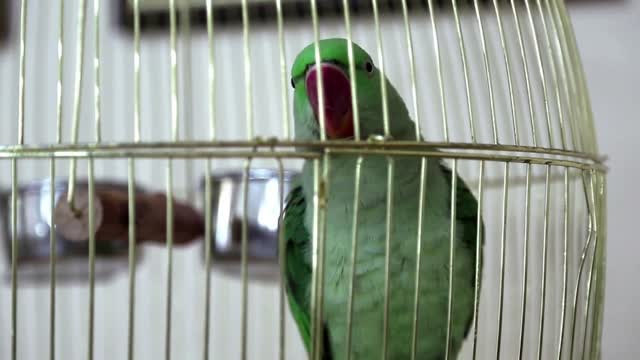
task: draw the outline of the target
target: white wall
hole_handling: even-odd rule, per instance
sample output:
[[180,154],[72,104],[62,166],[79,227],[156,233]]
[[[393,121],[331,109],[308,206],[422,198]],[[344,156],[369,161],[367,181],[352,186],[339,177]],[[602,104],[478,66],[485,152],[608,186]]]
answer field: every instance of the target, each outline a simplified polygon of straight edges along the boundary
[[640,170],[638,133],[640,129],[638,113],[638,85],[640,81],[640,69],[637,62],[640,57],[640,0],[627,0],[580,6],[570,8],[589,85],[601,152],[610,157],[608,164],[610,168],[608,180],[608,252],[605,315],[603,335],[603,359],[632,359],[640,357],[640,344],[637,340],[637,335],[640,331],[640,311],[637,306],[640,295],[640,283],[637,279],[640,272],[640,263],[637,256],[640,246],[638,242],[636,207],[640,200],[640,192],[637,188]]

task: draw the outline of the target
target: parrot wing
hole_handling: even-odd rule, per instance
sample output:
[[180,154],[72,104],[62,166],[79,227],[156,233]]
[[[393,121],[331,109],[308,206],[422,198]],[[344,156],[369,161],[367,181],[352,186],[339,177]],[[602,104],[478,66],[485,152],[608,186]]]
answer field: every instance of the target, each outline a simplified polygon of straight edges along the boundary
[[[312,275],[311,256],[311,236],[304,223],[306,208],[306,200],[301,186],[295,186],[288,195],[285,206],[283,222],[285,242],[285,273],[286,291],[292,315],[297,325],[306,349],[310,352],[311,344],[311,330],[310,303]],[[328,332],[328,328],[324,325],[323,337],[324,345],[324,360],[331,360],[331,353]]]
[[[457,231],[460,232],[462,242],[475,252],[477,238],[478,210],[478,203],[476,199],[465,182],[458,175],[456,190],[456,221],[463,226],[457,226]],[[441,162],[440,167],[450,188],[452,179],[452,171]],[[481,248],[484,244],[484,224],[480,220],[480,236]],[[466,337],[471,328],[471,324],[474,316],[470,316],[468,320],[467,330],[464,337]],[[480,251],[480,258],[476,259],[479,264],[481,271],[482,267],[482,251]],[[470,277],[472,286],[475,286],[475,275]]]

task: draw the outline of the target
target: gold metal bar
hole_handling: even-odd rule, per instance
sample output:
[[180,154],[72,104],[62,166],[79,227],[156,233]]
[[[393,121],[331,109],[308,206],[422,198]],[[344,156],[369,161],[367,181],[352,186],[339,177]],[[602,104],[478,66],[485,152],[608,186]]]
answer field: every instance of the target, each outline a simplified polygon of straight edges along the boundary
[[141,135],[140,101],[140,72],[141,68],[140,45],[140,0],[133,0],[134,35],[133,39],[134,45],[134,120],[134,125],[133,129],[134,137],[134,142],[140,141]]
[[[18,237],[17,233],[18,175],[17,159],[12,159],[11,164],[12,187],[11,190],[11,230],[12,234],[11,247],[11,352],[12,360],[17,360],[17,309],[18,305],[17,286]],[[20,47],[19,54],[20,70],[18,96],[18,136],[17,143],[20,145],[24,144],[25,103],[26,44],[27,12],[27,0],[22,0],[20,14]]]
[[481,273],[481,267],[480,260],[482,256],[483,226],[482,218],[484,181],[484,172],[485,162],[481,160],[479,171],[478,198],[477,221],[476,226],[477,230],[476,237],[476,255],[474,290],[474,322],[473,345],[472,358],[475,360],[477,356],[477,352],[478,334],[479,330],[478,326],[480,313],[479,308]]
[[561,311],[559,331],[559,340],[557,360],[561,360],[563,351],[564,341],[564,333],[566,318],[567,291],[568,289],[568,252],[569,230],[570,199],[569,176],[569,168],[565,168],[564,173],[564,195],[563,199],[564,203],[563,212],[563,281],[562,289],[563,288],[561,304]]
[[279,303],[279,359],[284,360],[286,356],[286,327],[285,316],[286,312],[285,299],[285,279],[284,275],[286,272],[286,247],[283,228],[283,216],[284,204],[286,196],[284,191],[284,169],[282,160],[278,158],[278,169],[279,191],[280,196],[279,205],[278,241],[278,255],[280,270]]
[[447,316],[447,322],[445,359],[449,359],[451,350],[451,332],[453,312],[453,301],[454,293],[453,284],[454,280],[455,252],[456,230],[457,194],[457,159],[454,159],[452,164],[451,175],[451,179],[450,220],[449,257],[448,297]]
[[175,0],[169,0],[170,16],[170,74],[170,98],[171,126],[171,139],[174,141],[178,141],[179,125],[178,93],[177,88],[178,84],[177,67],[177,22],[176,5]]
[[[551,20],[552,28],[555,34],[556,53],[559,64],[560,75],[562,79],[564,93],[567,104],[566,108],[569,116],[568,123],[568,129],[571,133],[572,149],[577,150],[582,148],[581,139],[577,137],[576,125],[577,117],[580,117],[576,113],[578,105],[574,103],[574,99],[573,95],[575,92],[571,69],[571,65],[566,63],[564,54],[570,53],[566,43],[566,39],[564,30],[564,26],[561,22],[556,3],[554,0],[545,0],[547,11]],[[553,2],[553,8],[549,3]],[[572,90],[569,90],[570,86]]]
[[166,321],[165,328],[165,360],[171,360],[171,337],[172,331],[171,327],[172,323],[172,287],[173,265],[173,250],[174,232],[173,195],[173,171],[172,160],[170,157],[167,162],[166,185],[167,200],[166,205],[166,241],[167,259],[166,300],[165,317]]
[[210,344],[210,304],[211,282],[211,245],[213,232],[212,229],[212,189],[211,178],[212,174],[211,169],[211,162],[208,158],[206,162],[205,199],[205,237],[204,241],[205,253],[205,288],[204,301],[205,305],[204,310],[204,337],[203,360],[209,360]]
[[101,87],[100,64],[100,0],[94,0],[93,4],[94,10],[93,17],[94,15],[94,22],[95,32],[94,37],[95,49],[93,66],[94,64],[94,101],[95,123],[95,130],[96,142],[100,143],[102,138],[101,129],[101,104],[100,100],[101,96]]
[[547,271],[548,245],[549,218],[550,204],[550,177],[551,165],[547,165],[546,169],[545,184],[545,195],[544,206],[545,208],[543,226],[543,244],[542,273],[540,315],[538,333],[539,331],[538,337],[537,358],[541,360],[543,357],[543,352],[544,322],[545,318],[546,304]]
[[452,0],[452,5],[457,34],[458,43],[463,72],[465,89],[467,108],[469,119],[469,123],[471,138],[471,142],[477,142],[476,136],[474,119],[473,114],[473,104],[470,87],[469,70],[468,72],[467,60],[464,37],[458,11],[458,5],[456,0]]
[[[134,360],[135,334],[135,318],[136,268],[135,264],[137,247],[136,242],[136,222],[135,199],[135,160],[129,157],[128,162],[128,250],[128,275],[129,279],[128,320],[127,359]],[[134,123],[133,129],[134,137],[134,142],[140,142],[141,136],[140,95],[140,72],[141,68],[140,47],[140,9],[139,0],[133,0],[134,34],[134,109],[133,117]]]
[[[212,224],[212,188],[211,179],[212,175],[211,160],[207,159],[206,163],[205,200],[205,287],[204,301],[205,303],[204,314],[203,360],[208,360],[210,356],[210,322],[211,312],[210,308],[211,294],[211,245],[213,233]],[[209,52],[208,62],[209,94],[210,98],[209,103],[209,109],[210,137],[213,142],[216,137],[216,113],[215,66],[214,22],[212,0],[206,0],[206,18],[207,36]]]
[[418,207],[418,226],[416,244],[416,263],[415,278],[414,309],[414,317],[412,335],[412,343],[411,360],[415,360],[417,355],[418,320],[419,318],[420,292],[422,252],[423,231],[424,221],[424,212],[426,200],[425,200],[427,177],[427,158],[422,157],[421,161],[420,184]]
[[502,223],[500,249],[500,272],[499,289],[498,312],[498,331],[497,335],[496,358],[500,358],[501,345],[502,339],[504,296],[505,261],[506,243],[507,221],[509,185],[509,162],[504,162],[503,194],[502,213]]
[[318,298],[322,298],[318,294],[318,287],[319,259],[319,242],[320,214],[321,200],[324,199],[321,193],[320,178],[320,166],[319,159],[313,159],[314,174],[313,185],[313,197],[312,238],[312,278],[311,301],[311,343],[310,348],[311,360],[315,360],[319,356],[316,354],[322,351],[318,348],[315,340],[317,323],[323,320],[317,317]]
[[[173,194],[173,159],[169,157],[167,164],[167,198],[166,219],[167,217],[166,230],[167,266],[167,285],[166,304],[165,351],[165,360],[171,360],[172,310],[173,250],[174,233]],[[176,5],[175,0],[169,0],[170,36],[170,87],[171,137],[174,142],[178,140],[179,123],[178,118],[177,69],[177,46],[176,42],[177,24]]]
[[251,140],[254,136],[253,121],[252,78],[250,44],[250,24],[247,0],[241,0],[242,10],[243,34],[244,73],[245,79],[245,106],[246,116],[247,138]]
[[498,0],[493,0],[493,4],[496,16],[500,38],[501,45],[507,78],[511,112],[513,131],[514,141],[515,145],[520,145],[518,126],[516,105],[515,101],[514,90],[511,71],[510,57],[504,31],[502,17],[498,3]]
[[[49,330],[49,360],[55,360],[55,345],[56,303],[56,233],[54,230],[54,225],[52,220],[49,227],[50,255],[50,306],[49,311],[50,315]],[[55,180],[56,174],[55,159],[50,159],[50,205],[49,210],[52,215],[55,210],[56,192]]]
[[133,360],[134,356],[135,336],[135,315],[136,271],[136,226],[135,193],[135,160],[131,157],[128,161],[128,249],[128,275],[129,279],[128,317],[128,337],[127,342],[128,360]]
[[406,40],[406,44],[408,52],[409,65],[411,84],[411,88],[413,104],[415,128],[416,132],[416,141],[422,141],[419,107],[418,102],[417,84],[415,66],[415,62],[414,49],[410,24],[407,4],[407,0],[402,0],[402,8],[403,18]]
[[377,51],[378,65],[377,67],[380,74],[380,83],[381,91],[382,109],[384,132],[385,138],[390,138],[389,115],[389,111],[387,89],[387,83],[385,74],[385,70],[383,48],[382,36],[380,27],[380,23],[378,7],[378,0],[372,0],[372,5],[376,37]]
[[536,2],[543,29],[545,35],[547,52],[547,59],[551,70],[553,89],[555,93],[556,100],[556,104],[558,108],[558,114],[560,133],[562,148],[567,150],[567,144],[564,120],[564,114],[560,97],[560,91],[558,83],[559,82],[556,70],[557,65],[553,56],[553,49],[551,43],[551,37],[549,29],[547,25],[540,0],[536,0]]
[[88,204],[89,228],[89,255],[89,308],[88,331],[88,352],[87,359],[92,360],[93,359],[94,349],[94,326],[95,304],[95,220],[95,204],[94,200],[95,194],[94,165],[94,160],[90,158],[88,162],[89,166],[88,172],[89,182],[88,190],[89,194]]
[[288,68],[285,53],[286,53],[284,35],[284,30],[282,8],[282,0],[275,0],[276,6],[278,35],[279,51],[279,55],[281,75],[282,101],[283,122],[282,125],[285,139],[291,139],[291,135],[289,119],[289,104],[288,97],[289,99],[288,88]]
[[[320,39],[317,6],[317,0],[310,0],[311,6],[311,11],[312,23],[314,38],[314,55],[317,74],[318,108],[324,108],[324,89],[321,62],[319,43]],[[320,133],[320,140],[323,141],[327,140],[326,134],[325,115],[323,111],[320,111],[318,120]]]
[[[78,143],[79,130],[80,112],[81,98],[82,94],[81,87],[84,73],[83,69],[84,61],[84,37],[86,24],[85,20],[86,16],[86,0],[79,0],[77,30],[76,55],[74,93],[74,109],[72,123],[72,128],[71,143]],[[74,208],[75,184],[77,168],[77,164],[76,159],[71,159],[69,174],[69,183],[67,195],[67,200],[73,210]]]
[[437,70],[438,84],[440,96],[440,104],[442,113],[443,133],[443,138],[444,142],[449,142],[449,130],[446,106],[446,101],[442,67],[442,62],[441,57],[439,40],[436,21],[435,9],[433,4],[433,0],[428,0],[428,8],[431,20],[431,26]]
[[214,17],[212,4],[212,0],[206,0],[206,9],[207,35],[209,52],[208,63],[209,91],[210,99],[209,103],[210,121],[210,138],[215,141],[216,135],[216,102],[215,73],[216,75],[215,66],[215,55],[214,32]]
[[518,40],[520,51],[521,59],[523,66],[523,70],[525,77],[525,82],[526,86],[529,111],[530,122],[532,134],[532,143],[535,148],[537,145],[537,135],[535,123],[535,117],[534,113],[532,93],[529,75],[528,63],[526,53],[526,48],[524,44],[520,22],[518,14],[514,0],[510,0],[512,11],[517,32]]
[[549,105],[549,100],[546,75],[543,64],[540,48],[540,42],[538,38],[529,3],[529,0],[524,1],[530,25],[532,38],[535,45],[534,47],[537,63],[541,86],[543,91],[543,101],[545,108],[545,113],[547,125],[547,132],[549,144],[549,147],[554,147],[553,140],[553,132],[551,124],[551,117]]
[[241,279],[242,283],[241,316],[241,354],[240,359],[245,360],[247,357],[247,342],[248,320],[248,217],[249,205],[248,198],[249,194],[248,190],[249,184],[249,172],[251,164],[250,158],[245,160],[242,182],[243,200],[243,213],[241,233]]
[[315,312],[315,318],[320,320],[315,323],[315,329],[316,333],[313,338],[315,343],[316,353],[318,358],[315,360],[320,360],[324,358],[323,339],[324,317],[323,313],[324,299],[325,250],[326,227],[327,221],[327,205],[330,193],[329,186],[329,153],[325,152],[322,159],[323,161],[322,176],[320,182],[320,191],[319,196],[320,209],[318,245],[318,276],[316,284],[318,288],[316,295],[318,298],[316,302]]
[[382,359],[385,360],[388,356],[389,315],[390,293],[390,273],[391,251],[391,245],[393,228],[392,215],[394,196],[394,157],[387,157],[387,193],[386,210],[385,233],[385,257],[384,298],[383,331],[382,354]]
[[63,95],[62,86],[64,69],[63,62],[64,54],[63,50],[64,30],[64,4],[65,0],[60,0],[59,13],[59,21],[57,45],[57,70],[56,99],[56,112],[57,124],[56,143],[61,145],[62,135],[62,125],[63,121],[62,114],[62,99]]
[[11,174],[12,178],[11,197],[11,234],[12,238],[11,251],[11,317],[11,348],[12,360],[17,360],[17,315],[18,311],[17,280],[18,243],[17,225],[18,187],[18,176],[17,159],[13,159],[11,163]]
[[354,138],[357,142],[361,139],[360,128],[360,124],[357,89],[356,82],[355,64],[353,50],[352,33],[350,15],[350,5],[348,0],[343,0],[343,10],[345,23],[346,35],[349,46],[348,50],[349,70],[352,99],[352,108],[354,127]]
[[526,311],[528,283],[528,261],[529,257],[528,253],[529,249],[529,238],[530,216],[530,211],[531,203],[530,205],[531,187],[531,164],[527,164],[525,192],[525,218],[524,229],[523,252],[523,268],[522,289],[521,287],[522,295],[521,306],[520,327],[519,338],[518,359],[522,359],[524,350],[524,338],[526,319]]
[[[487,144],[456,143],[452,142],[421,142],[401,140],[380,142],[374,141],[333,140],[321,141],[282,141],[254,139],[250,141],[187,141],[145,142],[100,143],[45,145],[0,145],[0,157],[5,158],[24,157],[24,153],[35,154],[40,153],[46,157],[62,152],[103,152],[133,151],[150,152],[170,149],[171,150],[214,149],[221,154],[223,150],[234,148],[243,148],[254,151],[267,149],[271,150],[282,147],[290,148],[305,147],[320,149],[338,149],[342,148],[359,149],[386,149],[393,150],[397,149],[408,150],[414,149],[437,150],[465,150],[529,153],[579,158],[598,163],[604,163],[607,158],[603,156],[580,152],[540,147]],[[255,154],[268,153],[268,151],[260,151]]]
[[480,34],[481,45],[483,56],[487,86],[489,97],[490,112],[491,116],[493,137],[493,141],[495,144],[499,144],[498,127],[497,129],[494,93],[491,72],[490,60],[487,51],[487,41],[486,37],[478,0],[474,0],[474,5],[478,27]]
[[[53,221],[51,221],[49,230],[50,250],[50,306],[49,311],[50,315],[49,334],[49,360],[55,360],[56,354],[56,347],[55,343],[56,335],[56,290],[57,242]],[[64,6],[64,0],[60,0],[59,5],[59,18],[57,48],[57,66],[56,103],[56,143],[61,145],[62,135],[62,98],[63,60]],[[55,182],[56,174],[56,164],[55,159],[51,156],[50,161],[50,213],[53,214],[55,209],[56,196],[56,186]]]
[[351,244],[351,256],[350,281],[347,311],[347,324],[346,353],[346,359],[351,359],[352,347],[353,319],[353,306],[355,294],[354,289],[355,285],[358,239],[360,198],[361,180],[361,169],[363,160],[363,156],[359,156],[356,163],[355,173],[354,188],[353,215],[352,221]]
[[[598,236],[596,235],[594,242],[594,249],[592,255],[591,263],[589,271],[586,293],[585,292],[586,297],[584,311],[585,322],[584,323],[584,329],[582,339],[582,353],[581,351],[582,358],[585,358],[586,352],[586,343],[587,334],[589,331],[589,325],[590,313],[589,311],[591,303],[591,299],[593,294],[593,289],[592,285],[596,272],[592,270],[594,270],[596,259],[596,253],[598,238]],[[597,227],[597,225],[594,226]]]
[[[593,178],[594,174],[591,170],[589,173],[590,176],[589,185],[587,185],[586,180],[583,181],[588,213],[588,235],[580,257],[578,272],[574,294],[574,300],[572,310],[572,325],[570,347],[570,358],[573,358],[575,345],[578,304],[578,298],[579,297],[583,273],[591,242],[597,242],[595,204],[595,193],[593,189]],[[582,173],[584,178],[587,174],[586,171]]]

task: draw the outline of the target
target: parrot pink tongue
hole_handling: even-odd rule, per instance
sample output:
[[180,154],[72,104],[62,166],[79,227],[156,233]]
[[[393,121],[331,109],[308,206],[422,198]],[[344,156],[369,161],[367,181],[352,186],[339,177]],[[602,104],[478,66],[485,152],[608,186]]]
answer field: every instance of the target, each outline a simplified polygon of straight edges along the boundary
[[[344,71],[339,67],[335,65],[327,63],[322,63],[322,83],[324,92],[323,105],[323,109],[326,133],[327,137],[332,139],[349,138],[353,137],[352,103],[350,82]],[[318,72],[315,66],[307,72],[306,79],[306,90],[317,121],[320,121],[318,87]]]

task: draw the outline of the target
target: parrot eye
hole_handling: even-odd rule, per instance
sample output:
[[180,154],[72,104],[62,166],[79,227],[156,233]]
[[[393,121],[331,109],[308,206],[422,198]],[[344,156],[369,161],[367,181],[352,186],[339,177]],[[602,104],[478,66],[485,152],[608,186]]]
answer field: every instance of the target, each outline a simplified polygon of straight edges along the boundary
[[367,61],[365,64],[365,68],[368,73],[372,73],[373,71],[373,64],[371,62]]
[[294,78],[291,78],[291,85],[294,90],[295,88],[295,82]]

